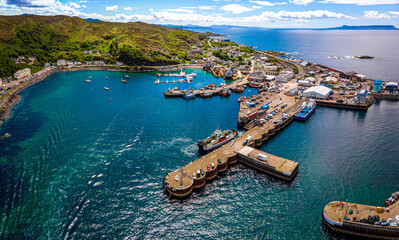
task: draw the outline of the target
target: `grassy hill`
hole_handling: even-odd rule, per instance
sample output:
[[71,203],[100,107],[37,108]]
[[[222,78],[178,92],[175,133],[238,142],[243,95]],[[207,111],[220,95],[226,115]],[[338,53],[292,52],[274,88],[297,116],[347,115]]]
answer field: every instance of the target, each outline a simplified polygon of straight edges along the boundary
[[[10,58],[19,56],[36,57],[35,65],[40,66],[47,62],[53,63],[58,59],[64,59],[86,61],[103,59],[112,63],[119,59],[131,65],[158,65],[174,63],[178,61],[170,59],[172,55],[178,55],[180,59],[186,59],[190,47],[201,40],[203,36],[192,32],[140,22],[128,23],[102,22],[104,21],[90,22],[77,17],[59,16],[41,16],[28,15],[24,16],[0,16],[0,77],[9,76],[16,70],[24,66],[15,63]],[[84,50],[99,49],[101,55],[83,55]],[[104,57],[101,53],[109,52],[112,56]]]

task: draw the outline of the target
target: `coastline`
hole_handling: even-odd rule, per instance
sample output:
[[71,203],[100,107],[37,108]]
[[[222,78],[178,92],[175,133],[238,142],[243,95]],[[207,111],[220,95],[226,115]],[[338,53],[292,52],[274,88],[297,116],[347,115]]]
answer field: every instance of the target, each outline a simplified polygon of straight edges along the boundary
[[[119,67],[111,66],[81,66],[77,67],[57,67],[43,70],[37,73],[38,75],[33,77],[31,80],[24,82],[17,86],[9,90],[0,101],[0,125],[11,117],[11,112],[15,105],[17,105],[20,101],[22,97],[18,94],[27,88],[39,82],[40,82],[54,73],[60,72],[79,71],[104,71],[127,72],[134,73],[151,72],[155,72],[160,70],[156,67],[148,67],[133,69],[127,66],[117,66]],[[195,64],[184,64],[182,65],[174,65],[171,67],[186,69],[202,69],[202,66]]]

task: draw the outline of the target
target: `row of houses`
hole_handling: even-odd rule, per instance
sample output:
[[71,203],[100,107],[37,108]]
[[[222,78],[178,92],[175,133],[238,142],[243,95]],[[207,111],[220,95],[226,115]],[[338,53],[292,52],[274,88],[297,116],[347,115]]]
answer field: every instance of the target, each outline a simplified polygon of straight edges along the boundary
[[[60,59],[61,60],[57,60],[57,66],[72,66],[81,65],[83,64],[79,61],[76,61]],[[103,61],[86,61],[85,65],[105,66],[107,64]],[[117,64],[119,66],[123,65],[122,64],[121,62],[119,65]]]
[[14,73],[14,78],[18,80],[26,77],[31,75],[31,69],[29,68],[24,68],[26,69],[19,70]]

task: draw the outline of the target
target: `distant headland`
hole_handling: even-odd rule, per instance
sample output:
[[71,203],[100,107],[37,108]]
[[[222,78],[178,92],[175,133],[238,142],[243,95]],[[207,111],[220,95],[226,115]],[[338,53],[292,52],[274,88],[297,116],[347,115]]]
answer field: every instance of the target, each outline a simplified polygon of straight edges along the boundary
[[392,25],[370,25],[358,26],[354,26],[342,25],[344,26],[333,28],[326,28],[326,30],[399,30],[399,29]]

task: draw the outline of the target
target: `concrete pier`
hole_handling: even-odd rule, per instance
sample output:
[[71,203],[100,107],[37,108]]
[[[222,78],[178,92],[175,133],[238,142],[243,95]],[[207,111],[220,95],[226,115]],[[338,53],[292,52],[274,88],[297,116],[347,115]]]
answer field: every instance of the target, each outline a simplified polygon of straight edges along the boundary
[[[182,198],[188,197],[194,189],[200,189],[209,181],[213,180],[219,173],[226,171],[229,165],[234,164],[238,162],[265,173],[276,178],[288,181],[292,181],[298,170],[298,163],[290,160],[275,156],[271,154],[255,149],[256,146],[259,146],[270,137],[288,125],[294,118],[294,114],[298,112],[303,101],[299,99],[297,102],[293,101],[285,108],[285,112],[290,116],[283,121],[276,124],[270,121],[254,127],[231,142],[196,160],[166,175],[163,180],[163,187],[166,194],[171,197]],[[256,158],[259,153],[267,156],[267,161],[262,161]],[[282,119],[282,111],[275,115],[275,119]],[[246,144],[243,144],[250,135],[252,140]]]

